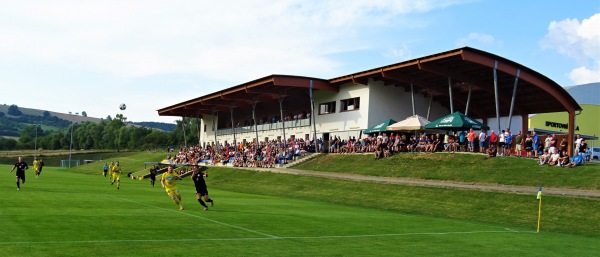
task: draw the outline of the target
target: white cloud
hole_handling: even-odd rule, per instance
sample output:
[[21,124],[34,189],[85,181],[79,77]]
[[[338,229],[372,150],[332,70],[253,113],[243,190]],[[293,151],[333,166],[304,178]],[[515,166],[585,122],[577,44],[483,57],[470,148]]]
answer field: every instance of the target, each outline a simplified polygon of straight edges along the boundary
[[[217,1],[195,0],[167,1],[150,0],[30,1],[16,1],[6,0],[0,9],[0,66],[30,69],[19,73],[32,79],[28,81],[3,78],[8,85],[20,87],[27,91],[37,91],[43,88],[61,96],[31,96],[28,102],[44,105],[30,107],[47,108],[54,111],[62,111],[81,106],[90,116],[105,117],[109,112],[113,117],[119,103],[126,102],[132,117],[137,105],[148,109],[148,101],[156,105],[144,116],[132,120],[151,120],[156,109],[243,82],[272,74],[285,74],[327,77],[341,74],[338,70],[341,64],[330,58],[332,54],[377,48],[371,37],[364,36],[365,32],[393,26],[417,26],[403,15],[428,12],[464,2],[460,0],[359,0],[349,1],[285,0],[277,1],[263,0]],[[171,81],[164,83],[165,95],[142,97],[140,91],[149,90],[149,86],[143,84],[154,78]],[[389,52],[398,57],[411,53],[405,45]],[[51,83],[32,80],[41,72],[53,79]],[[98,89],[109,96],[94,95],[97,99],[89,100],[85,95]],[[174,81],[180,76],[188,78],[185,84]],[[70,100],[50,103],[49,98]],[[49,71],[34,70],[30,67],[48,68]],[[51,104],[59,108],[46,107]]]
[[[314,70],[332,71],[337,65],[323,58],[327,53],[342,52],[367,46],[369,42],[360,38],[356,31],[364,27],[385,25],[391,18],[403,14],[427,11],[448,6],[456,1],[398,1],[390,0],[368,1],[302,1],[298,0],[278,1],[255,0],[220,3],[212,1],[182,1],[173,3],[161,1],[41,1],[35,4],[14,2],[0,13],[0,49],[1,58],[24,58],[77,69],[98,71],[119,77],[132,78],[160,74],[187,73],[199,73],[216,79],[225,78],[232,79],[231,69],[247,71],[247,74],[237,74],[237,80],[271,72],[275,62],[279,71],[300,73],[309,67]],[[291,60],[288,64],[281,66],[282,60]]]
[[581,84],[595,82],[600,82],[600,13],[592,15],[589,19],[584,19],[580,22],[576,19],[568,19],[561,21],[553,21],[549,24],[547,33],[540,43],[543,48],[556,50],[557,52],[575,60],[580,66],[573,69],[569,74],[569,78],[576,84]]
[[480,45],[490,45],[494,44],[498,45],[502,45],[502,41],[497,41],[492,35],[472,32],[473,33],[470,33],[465,37],[458,39],[455,43],[455,45],[459,47],[470,46],[472,47]]

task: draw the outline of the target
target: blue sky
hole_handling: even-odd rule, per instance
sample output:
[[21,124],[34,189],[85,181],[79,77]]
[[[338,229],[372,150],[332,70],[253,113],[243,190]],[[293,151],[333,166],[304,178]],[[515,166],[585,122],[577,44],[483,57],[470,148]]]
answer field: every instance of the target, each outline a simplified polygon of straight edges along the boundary
[[56,1],[0,0],[0,103],[67,113],[85,111],[90,116],[102,118],[119,113],[118,105],[125,102],[128,107],[124,114],[131,121],[149,121],[174,122],[178,117],[159,117],[156,110],[177,103],[272,74],[284,74],[317,77],[327,79],[466,46],[472,47],[505,57],[535,70],[564,86],[569,86],[600,81],[600,0],[564,1],[535,1],[439,0],[435,1],[401,0],[341,0],[329,1],[295,0],[266,1],[262,0],[214,1],[154,1],[150,0],[118,1],[109,0],[95,1]]

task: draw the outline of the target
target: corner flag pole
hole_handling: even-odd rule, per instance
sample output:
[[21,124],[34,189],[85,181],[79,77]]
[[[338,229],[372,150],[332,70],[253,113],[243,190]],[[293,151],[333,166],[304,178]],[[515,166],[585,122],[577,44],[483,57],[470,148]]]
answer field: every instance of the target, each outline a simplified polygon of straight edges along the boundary
[[535,233],[539,233],[540,227],[541,214],[542,200],[542,186],[540,186],[537,194],[537,198],[539,201],[538,217],[537,228],[537,232]]

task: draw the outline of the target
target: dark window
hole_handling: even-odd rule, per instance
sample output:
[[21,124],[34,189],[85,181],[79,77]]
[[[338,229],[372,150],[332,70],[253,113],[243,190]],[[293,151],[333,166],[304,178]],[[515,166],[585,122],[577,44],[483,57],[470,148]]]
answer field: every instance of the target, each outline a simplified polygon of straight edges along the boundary
[[359,110],[360,108],[360,97],[356,97],[356,98],[345,99],[340,101],[341,105],[341,111],[348,111]]
[[336,104],[335,100],[334,102],[323,103],[319,105],[319,114],[324,114],[335,113]]

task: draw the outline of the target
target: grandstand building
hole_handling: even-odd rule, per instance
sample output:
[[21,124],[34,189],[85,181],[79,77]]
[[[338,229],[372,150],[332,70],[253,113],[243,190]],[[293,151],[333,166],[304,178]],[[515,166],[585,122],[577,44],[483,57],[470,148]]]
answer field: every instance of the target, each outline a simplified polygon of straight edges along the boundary
[[528,131],[528,118],[530,114],[561,112],[568,113],[567,129],[572,142],[575,116],[582,108],[565,89],[555,82],[534,70],[502,57],[470,47],[465,47],[330,79],[283,75],[271,75],[169,106],[158,110],[160,116],[194,117],[201,120],[200,141],[204,144],[215,144],[270,140],[286,138],[300,138],[311,140],[316,137],[327,140],[333,136],[358,138],[363,136],[362,131],[389,119],[401,120],[417,113],[431,121],[453,112],[460,111],[498,131],[509,127],[513,131]]

